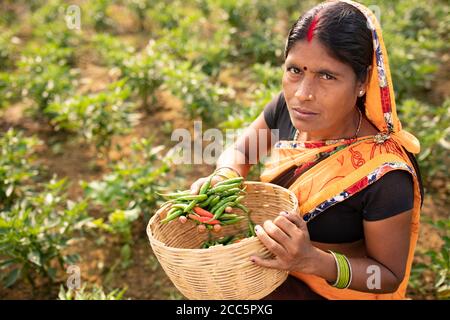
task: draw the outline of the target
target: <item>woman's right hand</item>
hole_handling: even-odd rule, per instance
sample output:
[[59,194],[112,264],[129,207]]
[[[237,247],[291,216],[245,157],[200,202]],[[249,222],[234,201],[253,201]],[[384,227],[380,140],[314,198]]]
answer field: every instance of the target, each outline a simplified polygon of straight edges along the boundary
[[[209,179],[210,179],[210,176],[206,177],[203,177],[198,179],[193,183],[192,184],[190,188],[191,192],[191,194],[198,194],[200,189],[205,182]],[[212,178],[211,183],[211,187],[215,185],[217,183],[224,180],[224,178],[220,176],[216,175],[215,174]]]

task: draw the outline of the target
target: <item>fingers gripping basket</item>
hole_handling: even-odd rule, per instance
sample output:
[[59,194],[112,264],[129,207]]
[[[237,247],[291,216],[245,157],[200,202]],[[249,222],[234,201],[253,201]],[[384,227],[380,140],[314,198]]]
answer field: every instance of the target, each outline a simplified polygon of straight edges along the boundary
[[[208,239],[208,233],[198,233],[195,225],[192,221],[182,224],[177,221],[173,221],[167,224],[159,223],[166,215],[168,209],[163,207],[151,219],[147,227],[147,233],[153,250],[162,267],[171,280],[184,296],[190,299],[260,299],[268,295],[287,279],[288,272],[284,271],[260,267],[252,263],[249,259],[252,254],[268,258],[273,256],[256,237],[247,238],[237,243],[224,246],[216,246],[206,249],[200,249],[202,243]],[[251,219],[256,224],[263,224],[265,220],[274,218],[283,210],[298,212],[298,203],[295,194],[289,190],[273,184],[257,182],[245,182],[247,193],[242,203],[251,210]],[[222,230],[218,233],[213,233],[214,237],[236,234],[247,229],[247,218],[234,225],[223,226]],[[235,210],[239,214],[244,214],[240,211]]]

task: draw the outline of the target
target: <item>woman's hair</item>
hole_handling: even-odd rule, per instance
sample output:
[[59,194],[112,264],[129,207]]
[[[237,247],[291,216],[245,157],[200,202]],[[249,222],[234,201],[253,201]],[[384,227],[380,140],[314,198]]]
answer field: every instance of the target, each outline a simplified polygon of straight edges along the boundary
[[[373,46],[371,30],[368,28],[366,17],[356,7],[344,2],[329,2],[327,3],[322,3],[309,10],[294,23],[289,33],[285,49],[285,58],[287,57],[290,50],[297,41],[304,40],[310,41],[315,36],[327,49],[329,54],[336,59],[350,66],[353,70],[358,81],[364,81],[367,75],[368,67],[372,65],[373,53]],[[364,108],[365,96],[358,98],[357,104],[359,108]]]

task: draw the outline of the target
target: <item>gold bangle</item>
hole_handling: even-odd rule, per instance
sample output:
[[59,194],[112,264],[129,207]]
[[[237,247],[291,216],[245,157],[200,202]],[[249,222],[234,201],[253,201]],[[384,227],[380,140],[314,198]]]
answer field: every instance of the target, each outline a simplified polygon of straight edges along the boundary
[[213,176],[217,176],[223,178],[221,179],[226,180],[236,177],[233,175],[227,175],[223,173],[217,172],[219,173],[214,173]]
[[217,176],[223,178],[225,180],[229,179],[229,177],[224,175],[225,174],[217,173],[213,173],[213,176]]
[[[217,168],[214,173],[215,175],[219,175],[226,178],[227,179],[239,177],[241,177],[241,176],[237,170],[231,167],[226,166],[222,166],[224,167]],[[223,172],[224,171],[226,172]]]

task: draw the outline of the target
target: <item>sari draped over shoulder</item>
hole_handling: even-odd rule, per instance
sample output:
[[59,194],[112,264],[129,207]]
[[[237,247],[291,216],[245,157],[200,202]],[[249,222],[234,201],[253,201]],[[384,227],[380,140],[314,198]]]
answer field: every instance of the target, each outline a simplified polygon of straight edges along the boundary
[[312,275],[295,272],[291,274],[303,281],[315,292],[328,299],[404,299],[409,278],[418,235],[420,210],[422,198],[419,181],[415,167],[407,153],[416,154],[420,151],[419,141],[411,134],[404,130],[397,115],[393,88],[386,49],[383,40],[379,23],[373,13],[366,7],[356,2],[341,0],[358,8],[366,17],[372,33],[374,52],[372,70],[366,95],[365,110],[366,117],[375,125],[379,133],[373,136],[366,136],[355,139],[334,141],[308,141],[304,142],[283,140],[276,143],[261,175],[261,181],[266,182],[272,181],[294,166],[303,172],[289,187],[297,196],[299,201],[299,213],[307,222],[321,214],[328,208],[354,195],[379,179],[388,172],[394,170],[405,170],[412,175],[414,186],[414,205],[412,211],[409,251],[404,279],[394,293],[384,294],[367,293],[349,289],[338,289],[328,284],[325,279]]

